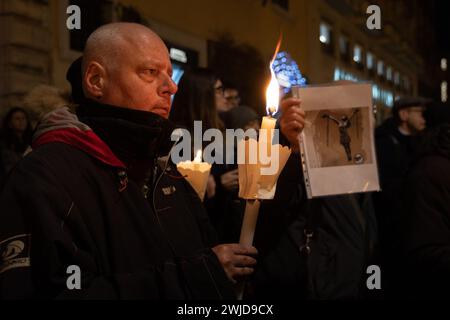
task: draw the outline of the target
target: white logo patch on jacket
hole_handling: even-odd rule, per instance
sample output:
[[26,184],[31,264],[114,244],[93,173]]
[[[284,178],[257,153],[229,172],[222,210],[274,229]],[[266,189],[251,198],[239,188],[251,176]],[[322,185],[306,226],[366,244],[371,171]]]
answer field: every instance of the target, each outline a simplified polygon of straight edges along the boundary
[[30,248],[31,234],[21,234],[7,239],[0,242],[0,274],[6,271],[14,268],[25,267],[30,267]]

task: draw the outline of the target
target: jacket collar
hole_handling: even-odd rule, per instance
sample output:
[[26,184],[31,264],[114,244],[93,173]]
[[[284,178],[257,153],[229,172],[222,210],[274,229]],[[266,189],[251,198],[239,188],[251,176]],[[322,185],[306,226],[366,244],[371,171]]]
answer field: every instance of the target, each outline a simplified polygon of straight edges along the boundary
[[118,158],[124,162],[129,168],[135,161],[144,161],[153,160],[168,153],[172,145],[170,138],[171,133],[175,127],[167,120],[156,114],[149,112],[124,108],[105,104],[101,104],[87,98],[77,109],[77,114],[81,122],[87,125],[105,142]]

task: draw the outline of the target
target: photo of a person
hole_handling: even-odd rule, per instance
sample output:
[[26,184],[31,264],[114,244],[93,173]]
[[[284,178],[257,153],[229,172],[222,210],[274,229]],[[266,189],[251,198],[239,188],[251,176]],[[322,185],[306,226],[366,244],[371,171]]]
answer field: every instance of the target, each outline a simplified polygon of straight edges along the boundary
[[306,147],[311,168],[315,168],[339,166],[358,165],[372,163],[372,158],[370,150],[369,107],[355,107],[357,108],[326,109],[318,111],[307,111],[306,118],[311,125],[305,127],[305,131]]
[[351,145],[351,138],[349,134],[348,133],[348,129],[352,126],[351,121],[353,117],[357,114],[359,110],[355,109],[352,113],[350,117],[345,116],[345,115],[338,119],[335,117],[329,114],[324,114],[323,113],[322,118],[331,120],[335,123],[337,124],[339,130],[340,138],[340,143],[344,148],[347,156],[347,160],[350,162],[352,160]]

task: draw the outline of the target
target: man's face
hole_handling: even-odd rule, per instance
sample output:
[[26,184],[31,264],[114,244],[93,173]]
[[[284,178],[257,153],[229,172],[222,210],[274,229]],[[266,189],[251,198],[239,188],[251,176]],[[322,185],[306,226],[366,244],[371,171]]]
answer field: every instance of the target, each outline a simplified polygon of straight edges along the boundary
[[415,106],[406,109],[407,113],[407,118],[406,122],[411,132],[417,133],[425,129],[426,125],[426,122],[424,116],[423,117],[424,108],[419,106]]
[[225,89],[224,92],[224,96],[227,102],[228,108],[228,110],[238,106],[240,102],[240,99],[238,91],[235,89]]
[[229,110],[228,107],[227,103],[224,96],[224,91],[222,82],[219,80],[217,80],[214,86],[215,94],[215,98],[216,110],[219,112],[225,112]]
[[155,38],[142,37],[141,41],[124,41],[123,50],[117,54],[117,64],[110,67],[106,66],[107,70],[107,74],[101,102],[133,109],[152,112],[161,116],[167,119],[169,115],[171,106],[171,96],[177,92],[177,85],[171,80],[172,72],[172,67],[167,49],[163,42],[159,39]]

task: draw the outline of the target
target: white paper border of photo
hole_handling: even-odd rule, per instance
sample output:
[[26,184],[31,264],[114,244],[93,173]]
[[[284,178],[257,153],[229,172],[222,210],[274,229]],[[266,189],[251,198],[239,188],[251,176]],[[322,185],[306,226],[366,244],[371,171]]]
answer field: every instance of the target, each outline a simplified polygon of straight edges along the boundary
[[[315,111],[333,109],[346,109],[367,106],[369,107],[369,121],[370,131],[371,151],[373,160],[371,164],[354,165],[333,167],[313,168],[309,168],[308,153],[305,147],[301,145],[303,167],[305,175],[305,182],[308,193],[308,198],[331,195],[376,191],[380,190],[376,156],[374,142],[374,130],[375,120],[373,116],[372,87],[370,83],[351,83],[343,85],[333,84],[293,88],[293,94],[302,101],[301,106],[304,111]],[[304,131],[302,133],[302,143],[305,143]]]

